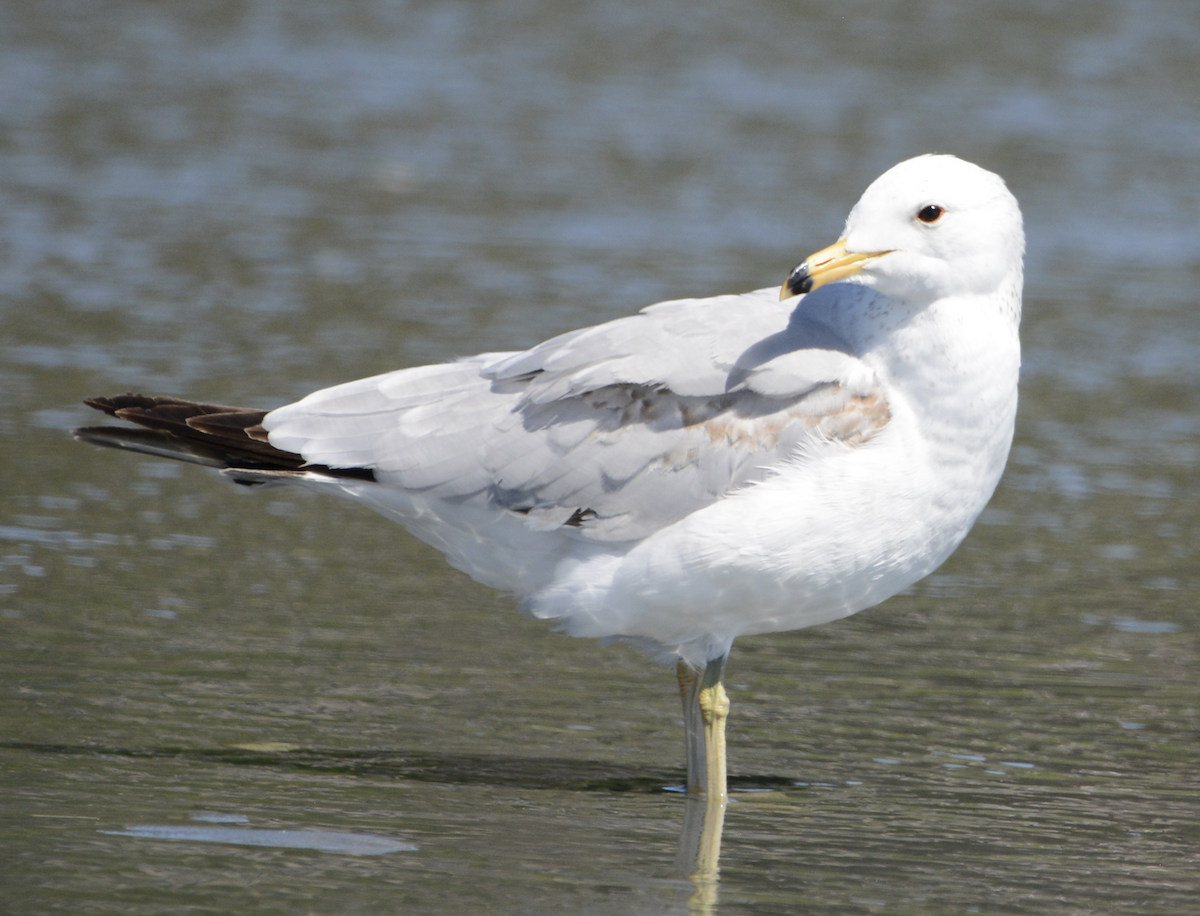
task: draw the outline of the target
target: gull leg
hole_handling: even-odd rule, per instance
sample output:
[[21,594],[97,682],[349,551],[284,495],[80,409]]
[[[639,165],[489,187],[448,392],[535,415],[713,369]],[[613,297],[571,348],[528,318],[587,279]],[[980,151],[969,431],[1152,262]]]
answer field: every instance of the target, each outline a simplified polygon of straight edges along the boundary
[[703,675],[698,696],[698,705],[703,719],[706,766],[706,793],[710,801],[719,800],[723,805],[727,800],[727,783],[725,727],[730,705],[722,681],[727,655],[708,663]]
[[688,770],[686,812],[678,862],[681,870],[691,878],[695,889],[689,901],[689,911],[697,913],[712,913],[717,901],[720,846],[727,800],[725,725],[730,705],[721,681],[727,656],[708,663],[703,673],[697,672],[681,662],[677,668],[684,714]]
[[681,661],[677,665],[676,671],[679,684],[684,718],[687,765],[687,793],[689,797],[703,795],[723,802],[727,800],[725,725],[729,709],[729,701],[722,683],[723,672],[728,655],[709,662],[702,674]]
[[700,673],[681,660],[676,669],[680,690],[684,722],[687,769],[686,791],[689,798],[703,795],[706,791],[707,767],[703,716],[699,704],[699,695],[702,685],[702,679]]

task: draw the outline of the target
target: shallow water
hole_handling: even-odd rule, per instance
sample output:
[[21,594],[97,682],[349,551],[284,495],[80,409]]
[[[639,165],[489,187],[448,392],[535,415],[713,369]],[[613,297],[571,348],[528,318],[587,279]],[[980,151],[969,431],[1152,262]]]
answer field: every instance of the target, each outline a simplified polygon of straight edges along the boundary
[[[12,4],[0,16],[0,848],[12,912],[683,912],[689,889],[674,877],[683,759],[674,677],[628,649],[563,638],[445,566],[437,555],[374,515],[288,491],[244,494],[205,472],[74,445],[63,430],[86,419],[82,396],[137,389],[268,408],[332,382],[472,352],[513,348],[665,298],[777,285],[801,257],[833,240],[861,188],[892,162],[926,150],[952,151],[1004,174],[1024,206],[1029,238],[1021,413],[1010,468],[981,524],[940,572],[884,606],[832,626],[739,641],[729,667],[732,787],[720,889],[720,913],[1187,913],[1200,893],[1196,577],[1200,443],[1200,70],[1200,12],[1192,2],[1025,4],[722,4],[382,3]],[[304,849],[209,842],[234,829],[314,841]]]

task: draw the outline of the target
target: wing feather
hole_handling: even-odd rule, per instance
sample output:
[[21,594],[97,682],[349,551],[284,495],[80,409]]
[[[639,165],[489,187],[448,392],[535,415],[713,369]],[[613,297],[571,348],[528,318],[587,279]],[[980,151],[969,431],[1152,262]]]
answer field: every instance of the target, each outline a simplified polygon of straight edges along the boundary
[[843,340],[792,304],[778,302],[772,290],[743,295],[662,303],[635,316],[563,335],[522,353],[486,354],[452,363],[390,373],[321,391],[268,415],[262,422],[273,446],[300,454],[313,465],[372,468],[380,484],[446,500],[471,501],[522,516],[529,527],[602,540],[639,540],[740,488],[769,477],[780,464],[801,458],[806,450],[834,442],[853,447],[867,442],[887,424],[891,414],[874,372]]

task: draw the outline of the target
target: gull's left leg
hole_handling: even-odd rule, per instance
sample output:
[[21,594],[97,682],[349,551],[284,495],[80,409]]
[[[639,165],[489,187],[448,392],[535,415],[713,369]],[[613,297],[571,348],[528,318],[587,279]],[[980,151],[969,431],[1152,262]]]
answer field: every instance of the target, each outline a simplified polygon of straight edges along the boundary
[[682,660],[677,663],[676,671],[679,684],[685,732],[685,746],[687,773],[686,793],[689,798],[699,798],[706,793],[707,772],[703,717],[699,704],[699,693],[702,687],[702,674]]

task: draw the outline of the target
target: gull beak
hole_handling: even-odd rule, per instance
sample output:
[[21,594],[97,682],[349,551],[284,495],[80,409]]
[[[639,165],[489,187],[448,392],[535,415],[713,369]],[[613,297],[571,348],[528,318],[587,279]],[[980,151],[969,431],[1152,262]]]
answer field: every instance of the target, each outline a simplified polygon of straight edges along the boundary
[[866,264],[891,252],[887,251],[847,253],[846,243],[843,239],[809,257],[791,272],[780,290],[780,300],[807,293],[829,283],[845,279],[861,271]]

